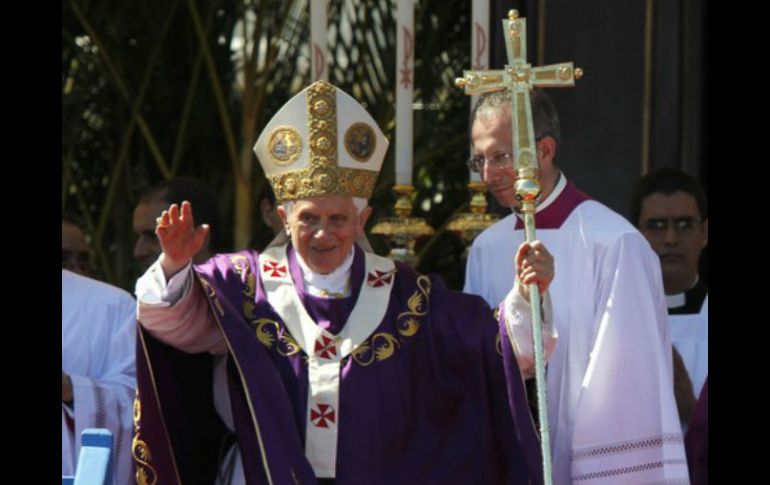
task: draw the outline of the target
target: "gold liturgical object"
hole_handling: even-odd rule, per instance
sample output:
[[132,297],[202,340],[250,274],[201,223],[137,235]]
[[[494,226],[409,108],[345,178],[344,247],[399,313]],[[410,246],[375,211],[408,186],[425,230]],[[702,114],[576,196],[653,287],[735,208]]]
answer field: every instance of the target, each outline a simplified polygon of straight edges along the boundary
[[[570,62],[538,67],[533,67],[526,61],[526,22],[515,10],[511,10],[507,19],[502,19],[508,63],[503,70],[464,71],[464,76],[455,80],[456,87],[463,89],[468,96],[494,91],[509,90],[512,100],[512,131],[514,163],[518,176],[515,186],[517,197],[521,204],[527,242],[535,241],[535,228],[534,217],[536,202],[542,188],[538,179],[538,166],[530,101],[530,90],[534,87],[573,87],[576,79],[580,79],[583,73]],[[531,284],[529,288],[532,320],[540,434],[545,485],[552,485],[550,442],[547,409],[545,365],[542,336],[540,293],[537,284]]]
[[370,231],[374,234],[381,235],[389,241],[391,248],[388,257],[408,264],[414,267],[417,262],[417,258],[414,249],[415,243],[422,237],[434,235],[434,229],[427,224],[423,218],[410,217],[412,209],[411,195],[415,188],[411,185],[396,185],[392,188],[397,198],[394,207],[395,217],[382,218]]
[[466,247],[463,257],[467,257],[473,240],[482,232],[487,228],[497,222],[499,218],[498,214],[487,213],[486,186],[484,182],[476,181],[472,181],[467,185],[471,191],[470,212],[457,214],[447,226],[447,230],[459,235]]

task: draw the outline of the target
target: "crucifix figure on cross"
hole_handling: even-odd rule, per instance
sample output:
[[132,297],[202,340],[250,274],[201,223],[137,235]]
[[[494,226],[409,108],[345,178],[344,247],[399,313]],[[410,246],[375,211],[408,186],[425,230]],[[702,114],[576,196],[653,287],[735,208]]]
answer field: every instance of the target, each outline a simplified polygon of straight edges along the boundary
[[[495,91],[508,90],[511,94],[511,105],[513,152],[513,160],[517,175],[515,190],[521,205],[527,242],[535,241],[534,213],[537,199],[542,191],[538,176],[538,166],[529,91],[535,87],[572,87],[582,76],[582,70],[574,67],[572,62],[533,67],[527,62],[526,39],[526,20],[515,10],[511,10],[507,19],[502,20],[508,63],[502,70],[465,70],[462,78],[455,79],[455,85],[470,96]],[[532,311],[533,339],[541,448],[543,461],[544,481],[546,485],[552,484],[550,441],[547,410],[545,368],[540,309],[540,295],[537,284],[530,284],[529,291]]]

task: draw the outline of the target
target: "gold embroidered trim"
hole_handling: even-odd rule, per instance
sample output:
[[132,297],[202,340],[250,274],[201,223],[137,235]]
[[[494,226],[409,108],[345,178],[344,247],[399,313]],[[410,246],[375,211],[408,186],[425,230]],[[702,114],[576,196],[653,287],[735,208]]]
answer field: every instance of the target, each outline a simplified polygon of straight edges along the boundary
[[373,335],[361,344],[350,354],[354,361],[364,367],[376,362],[383,361],[393,356],[396,350],[403,342],[403,337],[412,337],[417,334],[420,327],[420,317],[427,315],[429,308],[429,299],[431,288],[431,280],[426,276],[422,275],[417,278],[417,289],[407,302],[408,310],[398,314],[396,328],[402,339],[390,333],[382,332]]
[[319,167],[336,168],[337,162],[337,136],[336,95],[335,88],[327,83],[315,83],[307,91],[308,125],[310,167]]
[[400,345],[397,338],[392,334],[385,332],[373,334],[370,338],[363,342],[350,354],[354,361],[360,365],[365,367],[376,361],[382,361],[392,357],[396,349]]
[[216,292],[212,286],[202,277],[198,277],[199,280],[204,290],[206,295],[216,308],[220,315],[224,317],[224,311],[220,302],[217,297]]
[[271,176],[270,181],[277,199],[283,201],[301,199],[319,195],[332,194],[346,195],[357,197],[369,198],[375,188],[378,172],[373,171],[347,168],[331,168],[324,166],[319,165]]
[[285,357],[293,355],[300,352],[301,348],[291,335],[286,328],[282,330],[280,324],[274,320],[263,318],[252,321],[251,325],[255,328],[255,332],[258,339],[267,349],[272,349],[274,344],[276,352]]
[[246,257],[242,255],[235,255],[230,257],[230,261],[233,267],[240,277],[243,285],[242,293],[244,297],[242,308],[244,317],[248,320],[254,319],[253,312],[255,308],[254,300],[256,293],[256,278],[248,265]]
[[141,406],[137,389],[135,396],[133,407],[133,418],[135,433],[132,442],[132,456],[136,464],[136,470],[135,477],[137,485],[154,485],[158,483],[158,478],[156,470],[150,464],[152,457],[151,451],[145,442],[141,439],[140,434]]

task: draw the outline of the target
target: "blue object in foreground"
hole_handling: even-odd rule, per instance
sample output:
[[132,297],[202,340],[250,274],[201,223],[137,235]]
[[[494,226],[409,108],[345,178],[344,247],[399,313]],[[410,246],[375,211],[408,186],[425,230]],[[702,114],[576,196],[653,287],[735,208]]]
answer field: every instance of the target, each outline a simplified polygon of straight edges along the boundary
[[113,435],[108,429],[87,428],[81,433],[81,447],[78,459],[75,476],[62,476],[62,485],[112,485],[112,471],[111,458],[113,443]]

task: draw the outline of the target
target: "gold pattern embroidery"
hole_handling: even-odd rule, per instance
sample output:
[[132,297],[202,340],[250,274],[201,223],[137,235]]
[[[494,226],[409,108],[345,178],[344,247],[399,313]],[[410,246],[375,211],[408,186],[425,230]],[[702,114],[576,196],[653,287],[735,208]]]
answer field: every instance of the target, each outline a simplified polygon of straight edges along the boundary
[[254,313],[253,313],[256,306],[255,305],[253,301],[246,299],[245,299],[243,303],[243,313],[247,320],[249,320],[253,318],[254,317]]
[[[400,344],[395,336],[386,332],[381,332],[374,335],[361,344],[351,353],[351,357],[360,365],[365,367],[376,361],[379,362],[392,357],[396,349]],[[380,345],[375,347],[373,346],[379,341],[381,341]]]
[[234,255],[229,258],[231,263],[233,267],[239,275],[239,276],[243,277],[244,273],[248,272],[248,267],[247,258],[242,255]]
[[[378,172],[373,170],[352,169],[338,166],[336,94],[335,88],[328,83],[318,82],[307,89],[308,129],[308,144],[309,162],[307,167],[286,172],[270,175],[270,182],[278,201],[292,200],[327,194],[336,194],[367,198],[371,196],[376,184]],[[362,123],[356,123],[349,128],[346,137],[346,148],[353,158],[362,162],[368,161],[374,153],[376,145],[376,134],[371,127]]]
[[133,408],[133,418],[135,433],[132,442],[132,454],[133,458],[136,463],[136,472],[135,477],[137,485],[154,485],[158,483],[158,478],[156,470],[149,463],[152,458],[150,449],[140,436],[141,404],[139,398],[138,392],[136,390]]
[[308,88],[307,93],[308,121],[308,130],[310,142],[310,167],[325,166],[334,169],[337,164],[337,133],[336,92],[334,87],[326,83],[317,83]]
[[279,343],[275,345],[276,352],[282,356],[287,357],[298,353],[301,349],[299,345],[287,330],[282,332],[279,323],[276,321],[264,318],[260,318],[252,322],[252,326],[254,326],[256,335],[259,341],[270,350],[276,341],[276,337],[278,337]]
[[[419,317],[425,316],[428,312],[428,301],[431,289],[431,284],[430,279],[426,276],[422,275],[417,278],[417,289],[413,295],[407,300],[407,306],[409,310],[398,315],[398,330],[400,334],[406,337],[410,337],[416,334],[419,329]],[[401,321],[403,317],[407,317],[406,320]]]
[[256,278],[254,274],[248,271],[246,282],[246,288],[243,292],[245,297],[252,298],[256,295]]
[[[417,278],[417,289],[407,302],[408,311],[400,313],[397,318],[397,325],[398,333],[404,337],[411,337],[417,334],[420,327],[419,317],[427,315],[429,307],[429,299],[431,288],[431,282],[429,277],[422,275]],[[399,338],[390,333],[379,332],[360,344],[351,354],[354,361],[364,367],[376,362],[381,362],[393,356],[397,348],[401,346]]]
[[332,193],[357,197],[369,198],[375,187],[378,172],[366,170],[339,167],[334,169],[329,169],[322,166],[311,166],[311,167],[281,174],[273,175],[270,182],[278,200],[290,200],[304,198]]
[[216,291],[214,289],[203,277],[199,277],[199,281],[200,281],[207,296],[212,303],[220,314],[222,316],[224,316],[224,311],[216,295]]
[[241,278],[242,283],[245,283],[242,293],[244,297],[244,301],[242,306],[243,310],[243,314],[246,319],[250,320],[254,317],[253,312],[255,308],[255,305],[253,300],[256,294],[256,278],[248,265],[247,258],[241,255],[236,255],[231,257],[230,258],[230,262],[235,270]]

